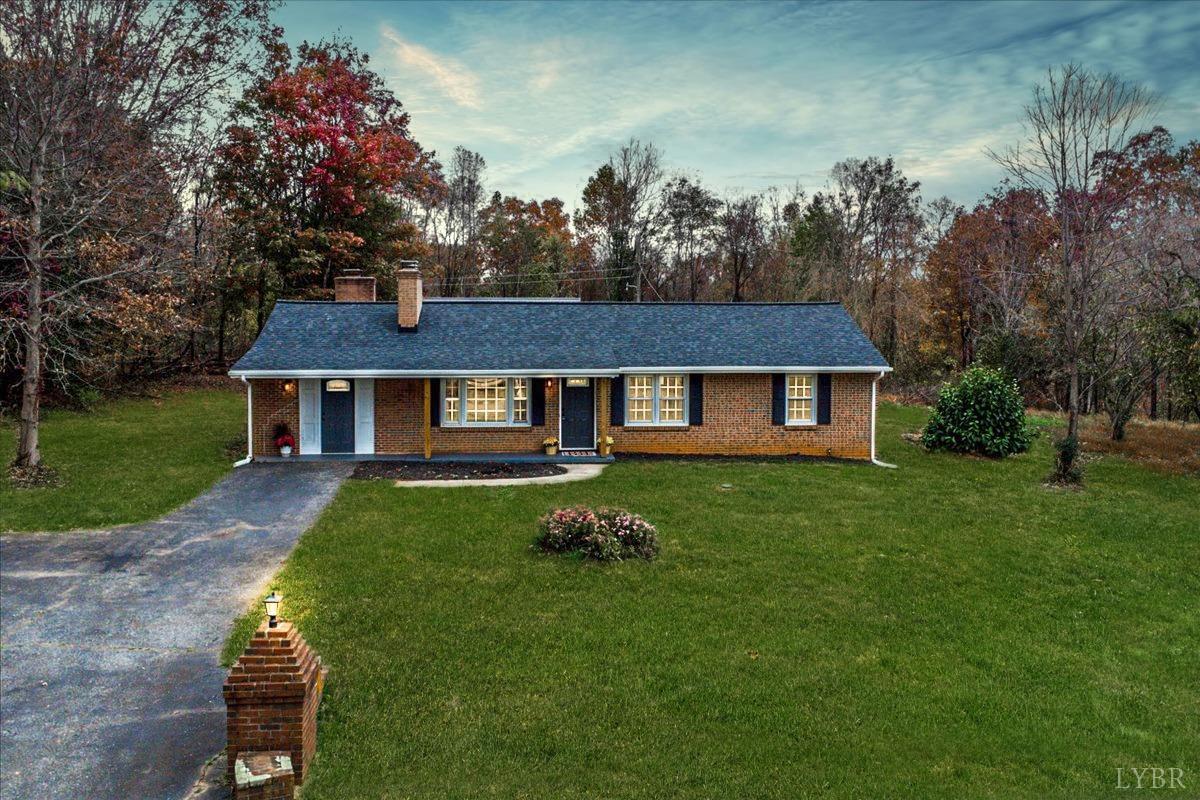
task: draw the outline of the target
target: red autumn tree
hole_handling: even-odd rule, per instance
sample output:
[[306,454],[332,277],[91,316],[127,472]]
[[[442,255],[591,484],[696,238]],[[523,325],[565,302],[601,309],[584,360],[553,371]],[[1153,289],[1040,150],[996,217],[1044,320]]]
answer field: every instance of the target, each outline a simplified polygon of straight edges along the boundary
[[230,212],[255,235],[249,255],[259,263],[259,319],[273,291],[310,296],[325,296],[337,271],[350,266],[379,272],[397,258],[419,254],[418,232],[405,213],[406,204],[441,187],[440,169],[431,152],[425,152],[409,131],[409,116],[379,76],[368,68],[368,58],[346,42],[301,44],[294,62],[287,48],[279,48],[266,75],[247,90],[221,150],[217,181]]

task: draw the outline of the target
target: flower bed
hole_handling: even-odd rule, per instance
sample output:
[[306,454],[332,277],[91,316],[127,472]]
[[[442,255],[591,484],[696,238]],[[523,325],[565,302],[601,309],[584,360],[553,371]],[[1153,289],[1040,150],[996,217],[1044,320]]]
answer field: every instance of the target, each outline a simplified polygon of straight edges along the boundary
[[589,559],[600,561],[613,561],[636,557],[651,560],[657,556],[659,549],[656,528],[640,516],[621,509],[575,507],[556,509],[539,519],[539,533],[535,546],[546,552],[561,553],[576,552]]
[[368,461],[358,463],[351,478],[369,480],[383,479],[407,481],[442,480],[489,480],[542,477],[566,474],[567,470],[561,465],[534,463],[474,462],[457,463]]

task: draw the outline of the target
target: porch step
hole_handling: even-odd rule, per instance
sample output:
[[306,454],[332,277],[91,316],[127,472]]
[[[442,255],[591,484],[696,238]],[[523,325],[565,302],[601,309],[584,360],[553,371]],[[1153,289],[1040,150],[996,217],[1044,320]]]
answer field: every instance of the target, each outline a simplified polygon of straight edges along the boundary
[[590,450],[560,450],[559,455],[566,457],[583,457],[594,458],[598,456],[597,450],[592,449]]

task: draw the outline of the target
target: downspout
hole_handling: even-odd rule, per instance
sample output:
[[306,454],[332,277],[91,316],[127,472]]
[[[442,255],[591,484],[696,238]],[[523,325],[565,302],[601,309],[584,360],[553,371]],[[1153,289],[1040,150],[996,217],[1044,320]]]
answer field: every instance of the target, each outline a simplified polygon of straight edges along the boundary
[[247,456],[233,464],[235,468],[243,466],[249,463],[253,460],[253,435],[252,402],[252,386],[244,375],[241,378],[242,382],[246,384],[247,390]]
[[871,430],[871,444],[870,448],[871,456],[871,463],[877,466],[892,469],[896,469],[897,465],[892,464],[878,460],[876,456],[876,425],[877,383],[887,373],[881,372],[872,380]]

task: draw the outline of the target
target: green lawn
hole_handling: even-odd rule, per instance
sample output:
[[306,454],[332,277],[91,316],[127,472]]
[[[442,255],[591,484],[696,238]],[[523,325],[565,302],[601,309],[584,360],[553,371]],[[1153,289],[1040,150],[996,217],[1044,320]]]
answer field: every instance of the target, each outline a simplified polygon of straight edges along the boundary
[[[1044,436],[1031,454],[999,462],[924,453],[898,436],[923,424],[923,410],[888,406],[881,413],[880,450],[901,469],[814,463],[624,462],[592,481],[557,486],[477,489],[398,489],[384,482],[349,482],[291,557],[276,583],[285,596],[284,616],[295,619],[332,669],[321,713],[319,755],[303,793],[306,798],[502,798],[1115,797],[1117,767],[1176,766],[1200,784],[1200,481],[1159,475],[1116,458],[1090,464],[1086,493],[1047,490],[1049,446]],[[664,546],[660,561],[599,567],[530,552],[536,517],[553,506],[578,503],[625,505],[657,523]],[[240,621],[225,656],[235,653],[260,611]]]
[[[152,519],[194,498],[231,467],[232,461],[224,447],[245,429],[245,398],[239,393],[213,389],[166,393],[161,399],[125,400],[103,404],[92,412],[50,411],[44,415],[40,433],[44,463],[60,472],[61,487],[17,490],[0,473],[0,531],[61,530],[106,526]],[[0,428],[0,463],[8,465],[15,455],[16,425],[8,424]]]

